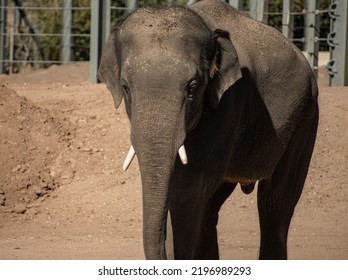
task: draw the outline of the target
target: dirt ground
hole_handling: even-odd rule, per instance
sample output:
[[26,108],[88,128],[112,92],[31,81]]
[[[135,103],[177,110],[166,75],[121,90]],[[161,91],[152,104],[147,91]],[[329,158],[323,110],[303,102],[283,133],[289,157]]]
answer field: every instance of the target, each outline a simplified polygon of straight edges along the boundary
[[[127,172],[122,171],[122,164],[129,147],[129,125],[123,106],[118,111],[114,110],[111,96],[103,85],[93,85],[88,82],[88,63],[78,63],[27,73],[0,77],[0,259],[143,259],[141,191],[139,170],[136,160]],[[291,226],[288,246],[290,259],[348,259],[348,190],[346,182],[348,178],[348,126],[348,87],[328,88],[325,70],[321,69],[319,82],[321,115],[317,141],[306,185]],[[220,252],[222,259],[257,259],[259,234],[256,204],[256,192],[245,196],[238,187],[222,208],[219,226]]]

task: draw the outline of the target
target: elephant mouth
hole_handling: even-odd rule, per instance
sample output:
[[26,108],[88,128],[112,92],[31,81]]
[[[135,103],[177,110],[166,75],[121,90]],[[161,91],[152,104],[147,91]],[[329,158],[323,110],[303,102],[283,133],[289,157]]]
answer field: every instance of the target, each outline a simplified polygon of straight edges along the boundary
[[[136,154],[136,153],[132,144],[127,155],[123,164],[123,170],[125,171],[128,169]],[[179,149],[178,152],[179,157],[183,165],[187,165],[188,164],[188,160],[186,150],[184,144],[182,144]]]

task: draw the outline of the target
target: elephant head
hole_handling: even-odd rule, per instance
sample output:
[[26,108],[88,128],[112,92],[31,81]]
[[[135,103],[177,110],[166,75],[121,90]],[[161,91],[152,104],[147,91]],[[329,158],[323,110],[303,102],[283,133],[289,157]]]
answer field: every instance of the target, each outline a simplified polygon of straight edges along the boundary
[[118,108],[123,97],[131,126],[131,148],[124,165],[126,170],[135,154],[137,154],[141,173],[143,193],[143,213],[144,251],[147,259],[166,259],[165,236],[168,207],[169,186],[178,152],[183,164],[190,164],[190,158],[187,158],[184,144],[188,136],[197,126],[206,107],[212,110],[216,109],[223,93],[242,76],[236,53],[227,32],[220,30],[210,30],[201,17],[194,12],[184,7],[177,7],[165,10],[148,9],[140,9],[130,14],[118,28],[113,29],[108,39],[102,56],[97,78],[106,84],[113,97],[115,107]]

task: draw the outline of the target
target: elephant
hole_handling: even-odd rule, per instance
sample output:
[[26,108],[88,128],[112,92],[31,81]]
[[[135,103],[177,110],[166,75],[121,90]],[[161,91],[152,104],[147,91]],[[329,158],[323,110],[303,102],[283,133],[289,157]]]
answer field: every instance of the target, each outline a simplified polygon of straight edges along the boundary
[[[97,76],[100,81],[105,83],[113,98],[116,110],[123,99],[130,124],[130,149],[123,167],[125,171],[136,154],[138,160],[142,185],[143,219],[143,243],[145,259],[167,259],[168,253],[173,253],[175,259],[219,259],[217,228],[220,208],[239,183],[245,193],[251,193],[257,181],[257,203],[260,231],[259,259],[287,259],[287,242],[290,223],[304,186],[315,142],[319,116],[317,83],[311,67],[301,51],[279,32],[273,28],[253,20],[221,0],[202,0],[189,7],[181,6],[166,8],[140,8],[129,14],[120,25],[112,30],[106,42],[101,58]],[[172,252],[166,247],[166,237],[171,234],[173,239]],[[167,220],[170,225],[171,233],[167,229]]]

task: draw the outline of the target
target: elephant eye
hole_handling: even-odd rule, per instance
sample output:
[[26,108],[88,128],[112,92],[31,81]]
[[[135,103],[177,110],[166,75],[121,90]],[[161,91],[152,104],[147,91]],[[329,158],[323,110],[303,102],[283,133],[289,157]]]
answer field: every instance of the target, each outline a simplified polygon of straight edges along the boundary
[[130,91],[128,86],[126,85],[122,85],[122,88],[125,94],[129,94]]
[[127,84],[123,83],[125,84],[120,85],[122,86],[122,91],[123,89],[124,96],[127,101],[130,101],[131,96],[130,91],[130,90]]
[[187,84],[186,91],[186,95],[188,99],[193,99],[194,96],[197,90],[197,81],[194,79],[192,80]]

